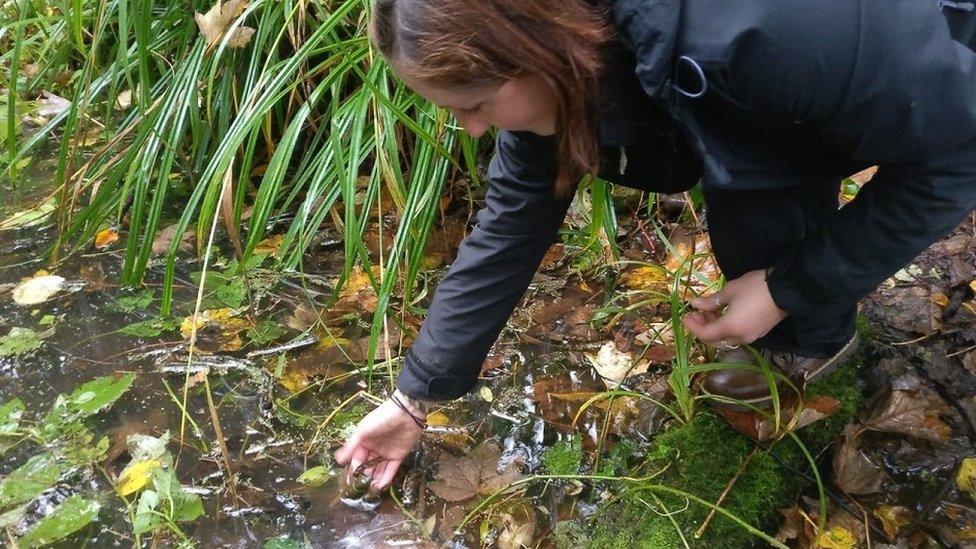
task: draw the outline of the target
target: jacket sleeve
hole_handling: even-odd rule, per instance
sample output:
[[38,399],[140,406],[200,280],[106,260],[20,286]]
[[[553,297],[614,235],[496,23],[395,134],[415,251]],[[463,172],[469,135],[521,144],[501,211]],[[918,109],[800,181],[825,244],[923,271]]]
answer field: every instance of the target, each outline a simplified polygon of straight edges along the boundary
[[474,386],[484,359],[530,283],[544,255],[554,240],[567,212],[571,199],[556,199],[553,193],[556,176],[555,151],[552,139],[528,133],[502,131],[497,138],[495,153],[488,168],[488,187],[485,206],[477,215],[477,224],[461,244],[455,261],[437,288],[427,316],[415,341],[407,352],[397,384],[401,391],[411,397],[426,400],[446,400],[462,396]]
[[790,121],[814,125],[855,166],[881,165],[879,171],[853,202],[837,211],[818,230],[806,236],[768,275],[770,290],[777,304],[791,314],[827,313],[849,307],[945,233],[950,232],[976,205],[976,53],[951,38],[945,19],[935,3],[912,0],[865,0],[844,2],[776,2],[778,13],[766,20],[773,21],[741,42],[724,86],[738,100],[759,112],[778,114]]

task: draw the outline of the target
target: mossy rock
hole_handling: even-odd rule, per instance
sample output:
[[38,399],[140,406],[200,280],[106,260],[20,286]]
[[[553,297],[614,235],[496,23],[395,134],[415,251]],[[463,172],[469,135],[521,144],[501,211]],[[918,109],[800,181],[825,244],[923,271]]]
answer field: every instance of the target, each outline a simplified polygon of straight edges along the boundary
[[[728,517],[717,513],[701,538],[695,538],[695,533],[710,512],[710,508],[694,501],[647,486],[629,486],[622,488],[618,498],[603,506],[594,517],[590,547],[612,547],[669,548],[684,547],[684,540],[692,547],[720,547],[741,548],[768,544]],[[650,460],[637,475],[648,475],[667,465],[665,472],[650,482],[691,494],[711,503],[715,502],[755,446],[750,440],[733,430],[723,418],[704,407],[690,423],[672,429],[655,438],[648,455],[660,458]],[[721,506],[744,522],[768,533],[775,532],[781,520],[778,509],[789,505],[803,490],[811,488],[811,483],[794,471],[802,471],[812,476],[811,466],[798,444],[790,437],[772,447],[773,455],[761,450],[754,455]],[[831,417],[799,430],[796,434],[813,456],[817,456],[841,433],[843,426],[851,420],[861,401],[861,395],[857,385],[857,359],[810,387],[807,394],[832,396],[841,402],[841,409]]]

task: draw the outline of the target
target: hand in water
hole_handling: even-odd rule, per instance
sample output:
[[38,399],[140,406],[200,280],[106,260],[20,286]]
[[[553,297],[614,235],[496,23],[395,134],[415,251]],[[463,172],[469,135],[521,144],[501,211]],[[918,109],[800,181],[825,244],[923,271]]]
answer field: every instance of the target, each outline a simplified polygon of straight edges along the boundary
[[750,343],[767,333],[787,316],[786,312],[779,308],[773,300],[767,285],[765,271],[756,270],[730,281],[719,291],[709,296],[692,300],[691,305],[695,310],[684,317],[683,322],[685,327],[699,339],[713,345],[736,345]]
[[363,474],[372,478],[371,489],[382,490],[390,484],[403,461],[420,440],[422,430],[408,414],[391,401],[387,400],[361,420],[353,434],[335,454],[336,461],[341,465],[350,464],[349,471],[355,474],[364,463]]

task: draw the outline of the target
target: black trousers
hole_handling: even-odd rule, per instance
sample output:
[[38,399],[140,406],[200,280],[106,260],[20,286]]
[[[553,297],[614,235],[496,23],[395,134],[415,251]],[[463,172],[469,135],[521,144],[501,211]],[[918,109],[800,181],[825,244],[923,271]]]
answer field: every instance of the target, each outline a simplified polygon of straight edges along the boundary
[[[727,280],[733,280],[748,272],[773,266],[790,251],[791,247],[817,228],[832,213],[838,209],[839,179],[828,179],[820,184],[760,191],[723,189],[705,186],[704,190],[710,239],[717,262]],[[831,356],[849,341],[854,332],[857,304],[853,304],[841,315],[827,315],[815,310],[794,312],[752,345],[819,358]]]

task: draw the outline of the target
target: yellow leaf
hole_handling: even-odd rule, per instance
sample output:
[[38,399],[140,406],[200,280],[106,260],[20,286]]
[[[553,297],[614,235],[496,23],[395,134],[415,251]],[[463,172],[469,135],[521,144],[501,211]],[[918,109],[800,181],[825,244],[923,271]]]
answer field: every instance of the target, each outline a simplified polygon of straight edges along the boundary
[[439,412],[433,412],[429,414],[426,419],[427,426],[436,427],[444,427],[450,424],[449,418],[444,413],[437,411]]
[[975,279],[969,283],[970,288],[975,292],[976,292],[976,279]]
[[145,487],[149,482],[154,471],[162,465],[161,461],[157,459],[150,459],[133,464],[126,468],[119,477],[116,489],[118,496],[125,496],[137,492]]
[[956,478],[956,483],[959,489],[967,493],[972,499],[976,500],[976,457],[968,457],[963,460],[957,473]]
[[119,240],[119,234],[115,229],[109,228],[97,233],[94,243],[95,248],[101,250],[106,249]]
[[298,369],[293,369],[289,368],[278,380],[278,382],[292,393],[298,393],[308,388],[311,383],[309,373]]
[[856,541],[853,535],[846,529],[839,526],[835,526],[828,531],[822,534],[818,538],[818,546],[823,549],[852,549],[856,546]]
[[206,331],[209,335],[213,335],[213,331],[219,331],[219,351],[234,351],[240,349],[243,345],[243,340],[239,334],[255,326],[250,320],[237,317],[237,311],[229,308],[222,308],[203,311],[198,316],[192,315],[185,318],[181,325],[181,335],[186,339],[190,339],[195,327],[197,334],[198,342],[202,332]]
[[493,402],[494,398],[492,390],[488,386],[484,386],[479,390],[479,395],[484,401],[489,402]]
[[656,265],[647,265],[628,271],[621,276],[621,283],[629,289],[642,290],[662,290],[667,288],[669,279],[668,273],[663,267]]
[[905,507],[901,506],[895,506],[883,505],[873,512],[879,518],[886,533],[890,539],[895,539],[903,527],[911,523],[912,519],[911,511]]
[[255,254],[261,254],[273,257],[277,257],[282,243],[285,237],[284,233],[267,238],[259,243],[256,247],[254,251]]

